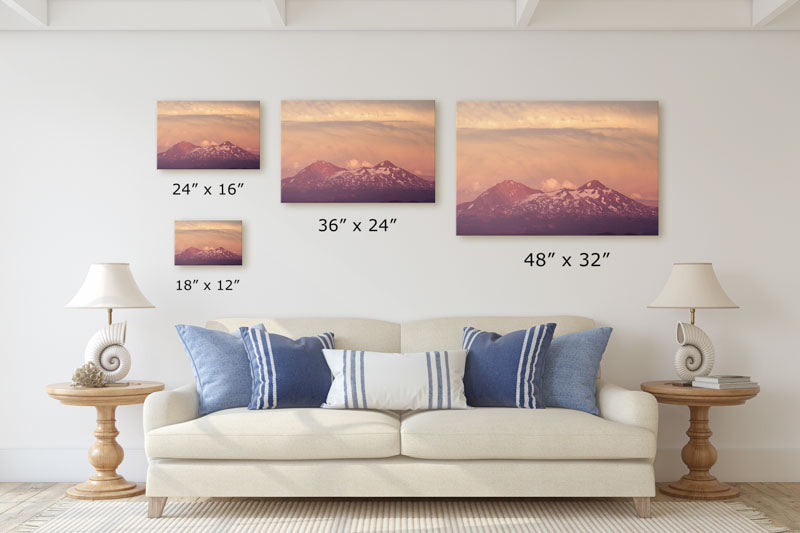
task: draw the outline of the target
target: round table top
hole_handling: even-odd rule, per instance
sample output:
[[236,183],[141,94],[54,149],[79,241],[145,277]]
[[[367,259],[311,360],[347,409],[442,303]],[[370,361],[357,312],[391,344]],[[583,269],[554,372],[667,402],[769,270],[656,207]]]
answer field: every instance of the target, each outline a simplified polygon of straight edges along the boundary
[[116,384],[112,384],[97,388],[83,387],[74,387],[68,382],[52,384],[46,387],[46,392],[52,397],[68,405],[85,405],[89,406],[110,405],[126,405],[142,403],[149,394],[162,390],[166,387],[162,382],[146,381],[129,381]]
[[641,390],[653,394],[660,403],[693,406],[722,406],[742,404],[759,394],[760,387],[740,389],[708,389],[683,385],[681,381],[653,381],[641,383]]

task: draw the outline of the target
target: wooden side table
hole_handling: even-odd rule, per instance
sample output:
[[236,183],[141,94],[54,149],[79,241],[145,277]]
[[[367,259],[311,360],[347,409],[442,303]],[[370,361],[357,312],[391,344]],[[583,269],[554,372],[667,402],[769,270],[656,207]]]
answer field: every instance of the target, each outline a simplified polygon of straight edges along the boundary
[[757,387],[744,389],[708,389],[683,386],[679,381],[655,381],[641,384],[641,389],[654,395],[659,403],[689,406],[690,413],[690,426],[687,432],[689,441],[682,450],[682,459],[689,469],[689,473],[685,475],[679,480],[661,488],[662,493],[672,496],[691,499],[716,500],[735,498],[740,494],[737,489],[719,481],[710,473],[710,468],[716,463],[718,455],[716,450],[709,440],[712,434],[709,425],[709,409],[713,406],[722,406],[739,405],[756,396],[761,389]]
[[67,405],[94,406],[97,411],[97,424],[94,435],[97,439],[89,451],[89,461],[96,471],[87,481],[67,489],[67,495],[73,498],[90,500],[123,498],[142,494],[146,491],[144,484],[131,483],[115,471],[124,458],[124,449],[116,442],[116,437],[119,433],[115,425],[115,411],[117,406],[143,403],[146,397],[150,394],[164,389],[164,383],[146,381],[138,382],[132,381],[127,385],[96,388],[72,387],[70,383],[59,383],[46,386],[46,390],[49,395]]

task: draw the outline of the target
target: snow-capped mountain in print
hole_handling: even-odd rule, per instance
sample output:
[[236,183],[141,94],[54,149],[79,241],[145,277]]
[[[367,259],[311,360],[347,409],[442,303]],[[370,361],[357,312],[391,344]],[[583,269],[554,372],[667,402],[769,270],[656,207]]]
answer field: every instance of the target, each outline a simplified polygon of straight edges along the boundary
[[566,188],[545,192],[512,180],[506,180],[489,188],[472,201],[457,205],[457,234],[465,235],[658,235],[658,209],[640,202],[606,186],[598,180],[591,180],[577,188]]
[[353,169],[346,169],[325,161],[317,161],[305,167],[295,175],[282,179],[282,203],[311,202],[435,202],[435,182],[423,178],[398,166],[387,160],[373,166],[364,166]]
[[249,151],[228,141],[217,145],[199,146],[185,140],[174,145],[164,152],[157,153],[157,169],[260,169],[260,155]]
[[184,265],[242,265],[242,255],[230,251],[223,247],[201,249],[194,247],[190,247],[175,255],[175,265],[179,266]]

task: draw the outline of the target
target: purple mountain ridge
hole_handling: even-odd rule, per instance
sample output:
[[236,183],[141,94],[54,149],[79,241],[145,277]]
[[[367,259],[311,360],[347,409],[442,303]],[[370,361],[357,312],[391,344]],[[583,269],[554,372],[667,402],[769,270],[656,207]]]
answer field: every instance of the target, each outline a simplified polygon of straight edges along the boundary
[[230,251],[223,247],[219,247],[211,249],[201,249],[194,247],[190,247],[175,255],[175,266],[188,265],[242,265],[242,255]]
[[182,141],[174,145],[164,152],[157,153],[157,169],[260,169],[260,155],[244,149],[228,141],[215,145],[201,147],[186,141]]
[[282,179],[282,203],[305,202],[435,202],[435,183],[400,167],[387,160],[373,166],[364,166],[354,169],[346,169],[325,161],[317,161],[303,168],[296,175]]
[[457,235],[616,235],[658,235],[658,208],[646,205],[615,190],[608,187],[598,180],[591,180],[576,188],[565,188],[548,192],[541,191],[512,180],[505,180],[486,190],[472,201],[457,205]]

